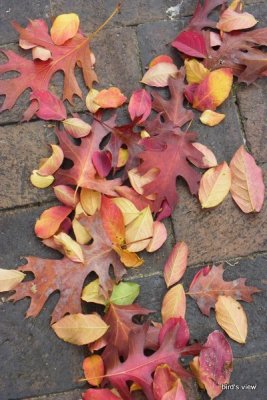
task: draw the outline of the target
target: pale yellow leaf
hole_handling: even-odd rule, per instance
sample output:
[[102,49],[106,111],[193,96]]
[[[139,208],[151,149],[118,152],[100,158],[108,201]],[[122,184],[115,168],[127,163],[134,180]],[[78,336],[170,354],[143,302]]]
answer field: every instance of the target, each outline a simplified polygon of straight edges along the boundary
[[96,113],[100,108],[100,106],[94,101],[96,98],[99,92],[99,91],[95,89],[91,89],[87,95],[86,98],[86,106],[88,110],[92,113]]
[[49,187],[54,181],[54,179],[53,175],[44,176],[40,175],[39,176],[38,170],[33,170],[31,175],[30,178],[32,185],[40,189]]
[[103,321],[101,317],[95,314],[80,314],[74,314],[68,315],[64,317],[54,324],[53,323],[52,328],[60,339],[75,345],[83,345],[91,343],[95,341],[104,335],[108,329],[108,325]]
[[127,246],[127,250],[131,252],[137,252],[145,249],[150,241],[152,237],[153,233],[153,220],[150,208],[149,206],[140,212],[139,216],[128,225],[126,226],[125,237]]
[[218,113],[214,111],[210,110],[206,110],[201,114],[200,119],[200,121],[205,125],[212,126],[210,127],[218,125],[219,123],[225,119],[225,114]]
[[170,77],[175,76],[175,75],[178,71],[178,69],[176,65],[171,63],[162,62],[157,64],[150,68],[149,69],[145,74],[142,79],[141,82],[151,86],[160,87],[164,87],[168,85],[168,81]]
[[247,332],[248,331],[247,318],[244,310],[240,303],[234,299],[230,296],[219,296],[215,306],[216,319],[218,323],[232,339],[242,344],[246,342]]
[[95,279],[95,280],[91,282],[83,288],[82,295],[81,297],[83,301],[90,302],[98,304],[106,305],[106,301],[104,297],[100,292],[100,288],[99,279]]
[[60,232],[58,235],[54,235],[54,240],[56,244],[61,246],[65,255],[70,259],[75,262],[78,262],[83,263],[84,261],[84,257],[83,252],[81,246],[68,235],[64,232]]
[[124,221],[125,226],[132,222],[135,219],[139,216],[140,212],[131,201],[127,199],[122,197],[117,197],[119,198],[114,198],[113,201],[120,209],[123,215]]
[[[146,184],[150,183],[155,180],[159,172],[159,168],[153,168],[147,171],[145,174],[141,175],[138,172],[138,168],[134,168],[129,171],[128,170],[128,175],[131,185],[136,192],[140,194],[144,194],[144,188],[143,188]],[[156,195],[152,194],[148,196],[145,196],[150,200],[154,200]]]
[[15,270],[9,270],[0,268],[0,292],[3,292],[12,290],[23,280],[26,275],[23,273],[19,271]]
[[35,46],[37,47],[32,48],[32,56],[33,60],[38,59],[45,61],[53,57],[50,51],[49,50],[39,46]]
[[73,230],[76,240],[78,243],[83,245],[88,243],[92,238],[87,229],[75,218],[74,218],[72,222],[72,226]]
[[204,65],[195,59],[187,60],[186,58],[185,62],[186,78],[188,83],[192,84],[193,83],[197,84],[201,82],[209,73],[210,72],[206,67],[205,69]]
[[100,209],[101,201],[101,195],[100,193],[90,189],[82,188],[81,191],[80,196],[80,200],[82,207],[87,214],[90,215],[94,215],[95,212]]

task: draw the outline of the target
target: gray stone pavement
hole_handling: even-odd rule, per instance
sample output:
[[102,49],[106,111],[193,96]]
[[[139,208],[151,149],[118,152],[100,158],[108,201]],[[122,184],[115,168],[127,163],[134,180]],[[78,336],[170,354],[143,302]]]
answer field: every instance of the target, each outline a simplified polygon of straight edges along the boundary
[[[266,229],[266,206],[258,215],[244,215],[235,205],[230,197],[214,210],[201,211],[198,201],[190,196],[183,182],[177,182],[181,200],[171,220],[167,221],[168,241],[157,254],[145,255],[145,265],[137,271],[132,271],[127,278],[138,282],[142,286],[139,303],[155,310],[158,315],[165,288],[162,276],[162,268],[169,252],[176,240],[185,240],[190,248],[189,267],[183,282],[187,289],[193,276],[201,266],[214,262],[225,262],[225,279],[247,277],[250,285],[258,286],[263,290],[252,304],[244,304],[249,323],[249,333],[246,346],[231,341],[235,358],[231,383],[238,385],[257,385],[255,392],[247,389],[225,391],[219,398],[229,400],[266,399],[267,364],[266,335],[266,264],[267,252]],[[79,400],[81,391],[87,386],[77,383],[82,374],[81,366],[85,353],[85,349],[66,344],[58,339],[49,327],[50,313],[57,299],[56,295],[51,298],[38,318],[24,320],[24,314],[28,305],[28,299],[15,304],[6,303],[6,296],[0,297],[0,400]],[[42,245],[33,234],[34,221],[48,205],[55,202],[52,190],[36,190],[29,182],[29,175],[40,159],[48,154],[48,144],[55,141],[53,131],[45,121],[36,121],[20,124],[25,95],[11,111],[0,114],[1,171],[0,212],[0,267],[13,268],[23,263],[22,257],[30,254],[42,257],[57,257],[56,253]],[[180,61],[175,50],[166,45],[186,23],[196,4],[195,0],[181,1],[180,15],[172,22],[166,13],[169,8],[178,4],[180,0],[126,0],[121,13],[96,37],[91,46],[96,55],[97,63],[96,68],[101,88],[111,84],[119,87],[127,96],[137,87],[146,66],[153,57],[162,53],[170,54],[179,65]],[[230,160],[235,151],[244,142],[265,171],[267,167],[266,134],[267,102],[266,79],[249,86],[235,84],[231,98],[219,109],[227,114],[225,121],[217,127],[211,128],[205,127],[196,121],[192,127],[199,133],[200,141],[213,149],[219,160]],[[116,4],[116,0],[37,0],[0,0],[0,45],[17,50],[17,37],[8,23],[15,19],[25,25],[28,18],[44,18],[49,22],[52,16],[65,12],[77,12],[81,17],[83,30],[88,33],[94,30],[109,15]],[[209,319],[200,313],[194,301],[190,297],[187,301],[187,318],[190,328],[192,340],[203,341],[212,330],[218,329],[213,311]],[[265,1],[246,0],[247,8],[260,20],[259,24],[267,25],[267,6]],[[57,74],[53,81],[54,89],[59,92],[61,77]],[[77,101],[74,108],[78,112],[85,111],[84,101]],[[206,399],[206,395],[200,392],[199,398]]]

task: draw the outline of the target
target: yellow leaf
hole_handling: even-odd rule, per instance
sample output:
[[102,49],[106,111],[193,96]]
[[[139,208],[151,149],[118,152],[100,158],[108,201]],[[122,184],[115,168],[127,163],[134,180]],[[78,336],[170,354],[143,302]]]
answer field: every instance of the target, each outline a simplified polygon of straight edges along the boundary
[[145,249],[150,241],[153,235],[153,220],[150,208],[149,206],[142,210],[137,218],[128,225],[126,226],[125,237],[127,248],[130,252],[137,252]]
[[58,337],[66,342],[77,345],[83,345],[91,343],[95,341],[101,337],[107,332],[108,326],[102,319],[99,315],[93,314],[83,314],[80,313],[68,315],[64,317],[54,324],[52,325],[52,329],[54,330]]
[[82,188],[81,191],[80,196],[80,200],[82,207],[87,214],[90,215],[94,215],[95,212],[100,209],[101,201],[101,195],[100,193],[90,189]]
[[150,137],[150,135],[146,130],[142,130],[140,133],[140,135],[142,139]]
[[87,95],[86,98],[86,106],[88,110],[92,113],[96,113],[100,108],[100,106],[94,101],[96,98],[99,92],[99,91],[95,89],[91,89]]
[[129,154],[128,149],[120,148],[119,150],[118,157],[117,168],[121,168],[121,167],[125,166],[126,162],[127,163],[129,156]]
[[204,65],[195,59],[190,59],[192,60],[185,60],[186,78],[188,83],[192,84],[193,83],[199,84],[209,73],[210,72],[206,67],[205,69]]
[[81,215],[87,215],[80,202],[76,205],[75,212],[75,218],[76,218]]
[[53,41],[56,45],[62,45],[68,40],[74,37],[78,31],[79,27],[79,23],[80,23],[78,15],[74,13],[70,13],[68,14],[62,14],[57,17],[54,21],[50,31],[51,37]]
[[122,197],[117,197],[119,198],[114,198],[113,201],[120,209],[123,215],[124,221],[125,226],[132,222],[135,219],[139,216],[140,212],[131,201],[127,199]]
[[234,299],[230,296],[219,296],[215,306],[216,319],[218,323],[226,332],[232,339],[242,344],[246,342],[247,333],[248,329],[247,322],[247,318],[244,310],[240,303]]
[[201,379],[200,366],[199,361],[199,357],[197,356],[198,357],[194,357],[192,361],[190,363],[190,368],[194,375],[198,384],[201,389],[205,389],[205,385],[202,383]]
[[100,288],[99,279],[95,279],[95,280],[91,282],[83,288],[82,295],[81,297],[83,301],[90,302],[103,305],[106,305],[106,301],[104,297],[100,292]]
[[216,167],[211,168],[205,172],[201,179],[199,191],[199,198],[202,208],[207,208],[214,207],[221,203],[227,195],[230,189],[231,185],[231,173],[230,169],[225,161]]
[[163,299],[161,312],[162,316],[163,323],[165,323],[168,319],[173,317],[177,318],[180,317],[184,318],[185,317],[186,305],[186,298],[184,290],[182,284],[178,284],[170,289],[166,294]]
[[92,238],[87,229],[75,218],[74,218],[72,222],[72,226],[75,237],[75,238],[78,243],[83,245],[88,243]]
[[84,257],[83,252],[81,246],[68,235],[64,232],[60,232],[58,235],[54,235],[54,240],[56,244],[62,246],[65,255],[70,259],[75,262],[84,263]]
[[12,290],[23,280],[26,275],[23,273],[19,271],[15,270],[8,270],[0,268],[0,292],[3,292]]
[[141,258],[135,253],[125,249],[123,249],[119,246],[113,246],[114,251],[120,256],[120,260],[126,267],[131,268],[135,268],[141,266],[144,262],[145,261]]
[[43,176],[39,175],[38,170],[33,170],[31,175],[30,178],[32,185],[40,189],[49,187],[54,181],[54,179],[53,175]]
[[225,114],[218,113],[214,111],[210,110],[205,110],[200,117],[200,121],[205,125],[211,126],[215,126],[225,119]]
[[63,124],[65,129],[71,136],[75,138],[79,138],[87,136],[90,133],[91,129],[91,125],[90,125],[81,119],[79,118],[69,118],[65,120],[64,119]]

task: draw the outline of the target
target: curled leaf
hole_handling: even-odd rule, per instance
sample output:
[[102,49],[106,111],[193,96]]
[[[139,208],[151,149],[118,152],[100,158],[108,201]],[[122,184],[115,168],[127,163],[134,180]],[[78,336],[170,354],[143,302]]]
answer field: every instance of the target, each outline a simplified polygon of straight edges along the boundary
[[211,126],[215,126],[225,119],[225,114],[218,113],[211,110],[205,110],[200,117],[200,121],[205,125]]
[[79,345],[83,345],[94,342],[105,334],[108,329],[108,325],[104,322],[100,316],[96,314],[83,314],[80,313],[68,315],[64,317],[54,324],[53,323],[52,328],[59,338],[63,340],[72,344]]
[[56,233],[59,228],[61,224],[65,219],[71,212],[73,208],[62,206],[55,206],[46,210],[42,213],[40,217],[37,221],[35,225],[35,233],[39,238],[46,239],[52,236]]
[[41,175],[46,176],[51,175],[58,170],[58,169],[62,163],[64,158],[64,154],[60,146],[52,144],[51,146],[52,150],[52,155],[44,161],[38,171],[38,174]]
[[40,61],[45,61],[51,58],[52,58],[52,54],[51,54],[50,50],[47,49],[43,47],[37,46],[32,48],[32,56],[33,60],[38,59],[42,60]]
[[231,185],[231,172],[226,162],[224,162],[216,167],[211,168],[205,172],[201,179],[200,183],[199,194],[199,198],[202,208],[207,208],[214,207],[221,203],[227,195],[230,189]]
[[75,138],[79,138],[87,136],[90,133],[91,129],[91,125],[90,125],[82,120],[82,119],[76,117],[74,118],[69,118],[64,120],[63,123],[65,129],[71,136]]
[[168,319],[172,318],[176,318],[180,317],[184,318],[186,309],[186,298],[185,293],[183,287],[183,285],[179,284],[168,290],[168,291],[164,297],[163,299],[161,312],[163,323],[165,323]]
[[38,173],[38,170],[33,170],[31,175],[30,178],[32,185],[38,188],[46,188],[50,186],[54,181],[54,179],[53,175],[43,176]]
[[73,38],[76,34],[78,32],[79,26],[80,20],[79,22],[79,17],[77,14],[73,13],[68,13],[70,14],[62,14],[56,17],[54,21],[50,31],[51,37],[54,43],[59,46],[64,44],[67,40]]
[[164,87],[168,85],[168,81],[171,76],[175,76],[175,75],[178,71],[178,69],[176,65],[171,63],[162,62],[155,65],[148,70],[143,77],[141,81],[141,82],[150,86],[160,87]]
[[185,272],[187,266],[188,250],[188,245],[184,242],[178,242],[174,247],[166,262],[164,266],[164,277],[167,287],[169,287],[178,282],[183,276]]
[[9,270],[0,268],[0,292],[3,292],[12,290],[23,280],[26,275],[23,273],[19,271],[15,270]]
[[84,257],[83,252],[81,246],[68,235],[64,232],[60,232],[60,233],[54,236],[54,240],[57,245],[61,246],[65,255],[71,260],[75,262],[85,263],[84,262]]

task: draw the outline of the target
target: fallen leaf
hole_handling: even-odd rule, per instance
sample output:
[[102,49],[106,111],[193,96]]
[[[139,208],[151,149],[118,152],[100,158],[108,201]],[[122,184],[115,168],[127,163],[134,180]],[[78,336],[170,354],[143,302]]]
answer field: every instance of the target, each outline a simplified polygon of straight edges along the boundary
[[168,291],[164,297],[163,300],[162,305],[161,312],[163,323],[165,323],[168,319],[172,318],[176,318],[180,317],[184,318],[186,309],[186,298],[185,293],[183,287],[183,285],[179,284],[168,290]]
[[89,111],[94,114],[95,113],[101,108],[98,104],[94,101],[99,93],[99,91],[95,89],[92,88],[88,93],[86,97],[86,106]]
[[45,159],[44,160],[37,172],[39,173],[37,174],[44,176],[48,176],[54,174],[62,164],[64,157],[64,155],[62,149],[57,145],[51,144],[53,145],[50,145],[52,149],[52,154],[49,158]]
[[217,23],[216,27],[220,30],[224,32],[229,32],[237,30],[247,29],[252,27],[256,25],[258,21],[256,20],[252,14],[245,12],[241,13],[237,12],[230,8],[227,8],[220,16],[219,22]]
[[146,251],[150,253],[156,251],[163,245],[167,238],[168,234],[165,226],[162,222],[158,221],[154,221],[153,224],[153,233],[152,238],[146,248]]
[[40,175],[39,176],[38,170],[33,170],[31,175],[30,178],[32,185],[40,189],[49,187],[54,181],[54,179],[53,175],[44,176]]
[[205,172],[201,179],[200,183],[199,194],[199,198],[202,208],[207,208],[214,207],[220,204],[224,200],[228,193],[230,189],[231,185],[231,173],[230,169],[225,161],[216,167],[211,168]]
[[90,215],[94,215],[97,210],[100,210],[101,200],[101,194],[98,192],[90,189],[82,188],[81,192],[80,193],[80,199],[82,207],[87,214]]
[[111,303],[118,305],[131,305],[135,300],[138,296],[140,292],[140,285],[137,284],[133,282],[120,282],[119,284],[114,286],[113,289],[112,293],[109,299]]
[[52,54],[51,54],[50,50],[43,48],[45,47],[38,46],[36,46],[32,48],[32,56],[33,60],[38,59],[43,61],[47,61],[48,59],[52,58]]
[[108,389],[90,389],[83,393],[82,395],[82,399],[85,400],[117,400],[121,399],[121,398],[115,395]]
[[240,303],[231,297],[229,296],[219,296],[217,301],[215,305],[215,313],[216,319],[218,323],[226,332],[231,338],[239,343],[244,344],[246,340],[248,328],[247,323],[247,318],[244,310]]
[[166,393],[164,395],[162,398],[162,400],[186,400],[186,394],[184,390],[183,385],[180,379],[178,378],[176,382],[172,388]]
[[214,308],[219,295],[231,296],[237,300],[249,302],[253,302],[252,294],[260,292],[260,290],[255,287],[247,286],[245,285],[246,279],[242,278],[236,279],[232,281],[224,281],[223,276],[224,270],[222,265],[219,266],[205,267],[199,270],[192,281],[189,288],[188,294],[197,301],[198,306],[203,314],[209,316],[211,308]]
[[195,31],[191,30],[187,30],[189,31],[184,31],[179,34],[171,44],[174,47],[181,52],[188,56],[193,57],[202,58],[206,58],[207,54],[206,46],[203,34],[200,32]]
[[33,110],[35,111],[31,114],[24,114],[24,120],[28,122],[32,117],[35,113],[37,117],[44,120],[56,120],[60,121],[66,118],[67,115],[65,107],[62,101],[58,97],[46,90],[40,90],[36,89],[32,91],[29,99],[38,104],[37,110],[35,110],[35,104]]
[[[144,189],[143,187],[148,184],[155,180],[159,172],[157,168],[153,168],[142,175],[139,174],[137,168],[135,168],[129,171],[128,170],[128,175],[131,185],[136,192],[143,195],[144,193]],[[154,194],[152,194],[147,197],[150,200],[154,200]]]
[[24,279],[26,275],[23,273],[19,271],[15,270],[8,270],[0,268],[0,292],[3,292],[12,290]]
[[205,110],[201,115],[200,117],[200,121],[205,125],[211,126],[215,126],[219,124],[220,122],[224,120],[225,116],[225,114],[221,114],[213,111],[211,110]]
[[90,356],[85,358],[83,362],[83,369],[85,377],[88,383],[93,386],[99,386],[101,383],[103,379],[104,375],[104,364],[103,360],[101,356],[96,354],[94,354]]
[[196,166],[200,168],[208,168],[215,167],[218,165],[217,160],[213,152],[206,146],[200,143],[196,142],[194,143],[192,143],[195,148],[200,151],[203,155],[203,157],[201,163],[198,163],[197,160],[191,160],[190,156],[189,159],[195,166]]
[[185,62],[186,79],[188,83],[193,84],[193,83],[198,84],[208,75],[210,71],[206,68],[205,68],[203,64],[195,59],[191,59],[191,60],[186,59]]
[[167,55],[161,55],[157,56],[151,60],[149,64],[149,68],[150,68],[156,65],[156,64],[164,62],[165,63],[174,63],[172,57],[171,57]]
[[164,266],[164,277],[166,284],[168,288],[179,281],[183,276],[185,272],[187,266],[188,250],[188,245],[184,242],[177,242],[169,256]]
[[73,208],[62,206],[55,206],[46,210],[42,213],[40,217],[37,221],[34,229],[35,233],[39,238],[46,239],[52,236],[56,233],[59,228],[61,224],[65,219],[71,212]]
[[170,77],[175,75],[178,71],[178,69],[175,64],[163,62],[162,62],[155,65],[148,70],[143,77],[141,81],[141,82],[150,86],[160,87],[164,87],[168,85],[168,82]]
[[97,304],[106,305],[107,302],[103,295],[101,294],[100,289],[100,284],[99,279],[95,279],[95,280],[91,282],[83,288],[81,299],[84,301],[89,302],[95,303]]
[[174,386],[178,378],[177,374],[172,371],[168,364],[162,364],[157,367],[154,374],[153,381],[153,393],[155,397],[155,400],[162,400],[164,395]]
[[59,338],[63,340],[72,344],[79,345],[84,345],[93,342],[101,337],[105,334],[108,329],[108,325],[104,322],[100,316],[95,314],[85,314],[74,314],[68,315],[64,317],[54,324],[53,323],[52,328]]
[[97,173],[101,178],[104,178],[108,176],[112,168],[112,163],[110,155],[110,153],[106,151],[95,151],[92,155],[92,162]]
[[102,220],[104,229],[107,235],[113,244],[121,246],[125,243],[125,229],[123,215],[121,211],[113,201],[113,200],[105,196],[102,196],[101,203],[100,213]]
[[76,117],[74,118],[69,118],[64,120],[63,123],[65,129],[72,137],[76,138],[80,138],[86,136],[90,133],[91,129],[91,125],[90,125],[82,120],[82,119]]
[[112,200],[122,212],[124,221],[124,225],[126,226],[138,217],[140,212],[139,211],[131,201],[123,197],[115,197],[117,198],[113,198]]
[[79,201],[79,196],[71,187],[64,185],[56,185],[58,186],[54,186],[53,190],[58,200],[65,205],[69,207],[75,208]]
[[152,107],[152,102],[150,93],[143,89],[139,89],[139,90],[134,91],[130,99],[128,109],[130,116],[132,121],[136,121],[139,125],[140,124],[146,120],[150,114]]
[[55,234],[53,238],[56,244],[60,246],[63,250],[63,253],[71,260],[75,262],[84,263],[84,257],[83,252],[81,246],[68,235],[64,232],[60,232],[60,233],[56,235]]
[[222,68],[211,72],[207,76],[196,88],[193,98],[193,102],[192,106],[200,111],[210,110],[214,110],[225,101],[228,97],[230,93],[233,81],[233,74],[231,68]]
[[232,176],[231,193],[234,200],[244,213],[259,212],[262,208],[264,201],[264,196],[265,188],[263,178],[263,172],[261,168],[257,166],[253,156],[248,153],[242,145],[234,155],[230,163],[231,174]]
[[72,222],[72,226],[73,232],[75,236],[77,243],[82,244],[87,244],[92,238],[90,234],[75,217]]
[[59,46],[64,44],[67,40],[71,39],[77,34],[79,27],[79,23],[80,23],[78,15],[74,13],[71,13],[67,14],[62,14],[56,17],[54,21],[50,31],[51,35],[51,37],[54,43]]
[[128,149],[125,149],[121,147],[119,150],[118,157],[117,168],[121,168],[125,166],[127,163],[129,159],[129,154]]
[[150,208],[148,205],[144,210],[140,212],[138,217],[126,226],[125,233],[125,238],[127,246],[127,250],[133,252],[138,252],[146,248],[153,234],[153,220]]
[[108,88],[110,89],[104,89],[100,91],[99,92],[96,96],[93,101],[99,106],[102,108],[116,108],[124,104],[127,99],[121,92],[119,88],[113,87]]

